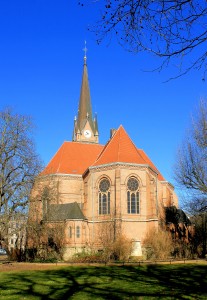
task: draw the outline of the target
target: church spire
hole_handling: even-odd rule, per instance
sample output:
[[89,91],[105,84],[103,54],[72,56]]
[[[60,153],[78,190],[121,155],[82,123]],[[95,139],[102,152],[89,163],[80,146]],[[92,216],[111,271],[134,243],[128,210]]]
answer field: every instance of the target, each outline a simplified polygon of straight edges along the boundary
[[88,76],[87,63],[87,58],[86,54],[87,50],[86,46],[86,42],[85,41],[85,46],[83,50],[85,54],[84,56],[84,60],[83,71],[81,89],[79,102],[78,115],[77,120],[75,120],[74,127],[73,141],[78,141],[89,142],[98,143],[97,118],[94,121],[92,114],[91,100],[90,93]]

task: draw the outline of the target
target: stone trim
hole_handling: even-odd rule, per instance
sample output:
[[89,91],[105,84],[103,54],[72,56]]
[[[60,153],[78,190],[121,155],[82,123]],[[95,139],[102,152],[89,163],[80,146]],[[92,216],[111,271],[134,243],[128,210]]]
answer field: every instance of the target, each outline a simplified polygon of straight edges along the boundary
[[165,185],[170,186],[170,189],[171,187],[174,191],[174,187],[170,182],[166,181],[160,181],[162,185]]
[[78,180],[82,181],[83,180],[82,175],[72,174],[51,174],[47,175],[41,175],[36,178],[37,181],[47,181],[47,180],[52,178],[50,177],[56,177],[62,179],[74,180]]
[[[141,164],[127,163],[119,162],[116,162],[112,163],[106,164],[95,166],[93,166],[89,167],[89,171],[95,172],[97,171],[110,170],[119,167],[126,169],[126,168],[128,169],[130,167],[132,169],[146,170],[146,168],[151,170],[154,174],[158,175],[158,174],[150,165],[146,164]],[[85,174],[84,172],[83,176]]]
[[[157,219],[142,219],[144,220],[136,219],[123,219],[117,218],[119,219],[115,219],[116,221],[127,222],[151,222],[160,221]],[[88,220],[87,223],[103,223],[112,222],[115,220],[95,220],[91,221],[93,220]]]

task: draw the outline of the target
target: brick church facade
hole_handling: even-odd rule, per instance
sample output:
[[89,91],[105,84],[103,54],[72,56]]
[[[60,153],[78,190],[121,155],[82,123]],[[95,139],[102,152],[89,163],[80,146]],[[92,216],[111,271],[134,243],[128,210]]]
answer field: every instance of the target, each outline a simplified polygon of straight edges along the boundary
[[[72,141],[65,141],[43,171],[36,180],[32,191],[29,215],[30,220],[35,217],[38,222],[44,222],[53,226],[61,223],[64,227],[64,259],[66,260],[74,253],[90,249],[101,250],[101,244],[99,238],[101,225],[114,221],[119,222],[122,232],[133,244],[133,256],[142,256],[142,242],[147,232],[154,228],[158,228],[166,207],[178,206],[178,201],[172,185],[166,181],[154,164],[142,149],[137,148],[121,124],[117,130],[112,129],[109,141],[104,145],[99,144],[99,134],[97,118],[93,119],[90,94],[86,59],[85,55],[84,60],[78,115],[75,119]],[[50,189],[50,196],[44,197],[44,193]]]

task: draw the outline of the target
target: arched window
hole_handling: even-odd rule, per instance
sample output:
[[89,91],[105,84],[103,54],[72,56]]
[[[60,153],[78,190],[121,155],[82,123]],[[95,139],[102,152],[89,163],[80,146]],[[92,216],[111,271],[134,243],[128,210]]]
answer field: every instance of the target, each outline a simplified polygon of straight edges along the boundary
[[76,238],[80,238],[80,226],[76,226]]
[[99,184],[99,214],[110,214],[110,183],[108,179],[105,178],[101,180]]
[[72,226],[69,226],[69,238],[72,238]]
[[140,210],[139,201],[139,185],[138,180],[134,177],[130,177],[127,182],[127,210],[128,214],[139,214]]
[[47,218],[48,208],[48,204],[50,196],[49,188],[48,187],[44,187],[42,194],[42,208],[43,216],[43,220],[46,220]]

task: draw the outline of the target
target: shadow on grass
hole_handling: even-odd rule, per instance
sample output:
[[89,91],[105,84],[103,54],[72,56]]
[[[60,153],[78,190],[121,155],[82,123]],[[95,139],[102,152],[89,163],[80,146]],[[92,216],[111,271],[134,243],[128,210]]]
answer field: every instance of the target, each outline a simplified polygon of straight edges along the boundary
[[91,267],[70,267],[53,270],[12,273],[4,273],[0,275],[0,299],[54,299],[58,300],[65,299],[151,299],[207,299],[207,266],[197,265],[149,265],[147,266],[133,267],[129,266]]

